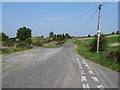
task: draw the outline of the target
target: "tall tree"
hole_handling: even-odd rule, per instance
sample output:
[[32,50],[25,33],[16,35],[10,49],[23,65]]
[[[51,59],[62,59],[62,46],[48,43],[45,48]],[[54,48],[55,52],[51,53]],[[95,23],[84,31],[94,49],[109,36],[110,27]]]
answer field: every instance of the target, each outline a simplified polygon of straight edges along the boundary
[[67,32],[65,35],[65,38],[69,39],[70,37],[70,36]]
[[31,32],[32,30],[28,28],[24,27],[20,28],[17,30],[17,39],[18,37],[21,41],[25,41],[25,40],[30,38],[31,36]]
[[115,34],[114,30],[111,34]]
[[90,34],[87,36],[90,37]]
[[9,39],[9,38],[6,34],[2,32],[1,34],[0,32],[0,41],[5,41]]
[[52,33],[51,31],[49,34],[49,37],[53,37],[54,35],[53,31]]
[[120,31],[116,31],[116,34],[120,34]]

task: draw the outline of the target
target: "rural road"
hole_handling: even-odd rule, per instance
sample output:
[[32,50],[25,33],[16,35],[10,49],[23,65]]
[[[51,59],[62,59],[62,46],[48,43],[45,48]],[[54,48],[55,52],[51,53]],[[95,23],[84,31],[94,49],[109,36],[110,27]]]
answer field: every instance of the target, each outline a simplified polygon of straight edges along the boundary
[[112,70],[107,69],[94,63],[79,56],[75,53],[75,48],[71,41],[69,39],[67,43],[65,46],[57,48],[39,48],[37,47],[33,49],[21,52],[16,53],[9,55],[5,55],[1,58],[3,59],[2,64],[2,88],[118,88],[118,73]]

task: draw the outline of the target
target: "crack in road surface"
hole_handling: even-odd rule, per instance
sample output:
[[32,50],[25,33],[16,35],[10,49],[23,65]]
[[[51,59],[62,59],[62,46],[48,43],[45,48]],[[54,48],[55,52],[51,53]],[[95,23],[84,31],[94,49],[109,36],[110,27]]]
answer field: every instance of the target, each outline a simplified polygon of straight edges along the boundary
[[31,50],[21,52],[9,55],[4,55],[3,58],[3,63],[4,61],[2,68],[3,68],[2,75],[2,87],[5,88],[103,88],[118,88],[118,73],[112,70],[107,69],[100,66],[96,64],[77,55],[74,50],[74,46],[70,40],[68,40],[66,45],[62,47],[58,48],[39,48],[37,47]]

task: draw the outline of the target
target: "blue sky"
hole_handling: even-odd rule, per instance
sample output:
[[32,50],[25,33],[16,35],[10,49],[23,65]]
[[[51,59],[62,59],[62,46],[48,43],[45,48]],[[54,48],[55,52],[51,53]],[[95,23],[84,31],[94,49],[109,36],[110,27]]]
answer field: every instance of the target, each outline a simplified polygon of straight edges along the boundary
[[[89,34],[92,35],[96,34],[97,32],[98,12],[94,15],[94,13],[98,7],[99,3],[100,2],[15,2],[2,2],[2,31],[4,32],[11,37],[15,37],[16,35],[16,31],[21,27],[25,26],[31,29],[32,29],[32,36],[39,36],[43,35],[44,36],[48,36],[48,33],[52,31],[57,34],[58,33],[69,33],[70,35],[85,36]],[[118,3],[116,2],[105,2],[103,5],[102,9],[101,22],[101,32],[104,33],[110,33],[117,30],[118,26]],[[93,14],[94,16],[90,21],[84,28],[82,28]],[[78,18],[74,18],[78,16],[80,15],[82,16]]]

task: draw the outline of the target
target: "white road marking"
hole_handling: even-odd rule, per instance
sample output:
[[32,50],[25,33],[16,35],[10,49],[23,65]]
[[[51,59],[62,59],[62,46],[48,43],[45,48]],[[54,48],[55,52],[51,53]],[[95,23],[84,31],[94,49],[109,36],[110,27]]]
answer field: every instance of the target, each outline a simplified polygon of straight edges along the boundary
[[86,62],[84,61],[86,60],[82,59],[83,62]]
[[94,75],[93,71],[91,70],[87,72],[91,73],[90,74]]
[[79,64],[80,64],[79,60],[78,63]]
[[82,70],[82,67],[81,66],[78,68]]
[[99,73],[96,74],[99,75]]
[[82,83],[83,81],[87,81],[86,76],[81,76]]
[[81,65],[82,64],[79,64],[79,68]]
[[96,82],[98,82],[100,81],[96,78],[98,77],[93,77],[92,75],[92,79]]
[[98,88],[105,88],[101,85],[97,85]]
[[77,61],[79,61],[79,58],[77,58]]
[[84,65],[87,67],[88,65],[89,64]]
[[82,84],[83,88],[89,88],[89,84]]
[[86,64],[86,62],[83,62],[83,64]]
[[89,66],[85,68],[89,69],[87,70],[91,70],[91,68]]
[[82,70],[80,70],[80,72],[83,76],[84,75],[84,71]]

